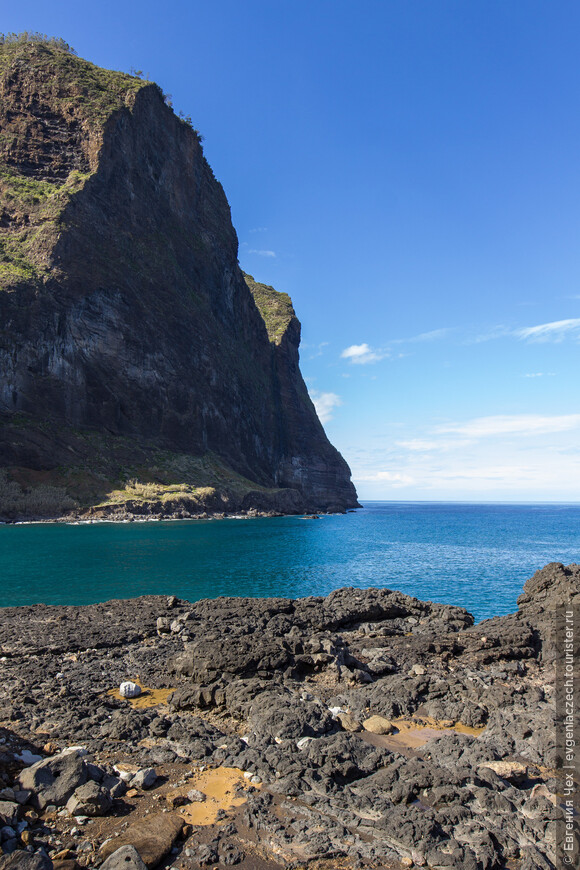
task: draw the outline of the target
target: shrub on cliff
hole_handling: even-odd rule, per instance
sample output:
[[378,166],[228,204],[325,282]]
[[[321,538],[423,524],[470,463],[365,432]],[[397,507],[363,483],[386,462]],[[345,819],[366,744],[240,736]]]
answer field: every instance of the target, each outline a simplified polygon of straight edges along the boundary
[[50,37],[39,32],[33,32],[25,31],[18,33],[10,32],[6,34],[0,32],[0,45],[21,44],[44,44],[61,50],[71,54],[76,55],[76,51],[61,37]]

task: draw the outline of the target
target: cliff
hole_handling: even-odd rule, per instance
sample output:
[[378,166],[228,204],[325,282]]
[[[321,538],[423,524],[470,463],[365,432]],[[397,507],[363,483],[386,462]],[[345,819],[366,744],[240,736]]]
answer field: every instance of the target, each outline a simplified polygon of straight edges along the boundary
[[157,85],[123,74],[102,70],[64,50],[47,44],[4,44],[0,49],[0,464],[5,471],[0,480],[0,513],[16,515],[74,511],[191,514],[204,510],[342,510],[357,503],[347,464],[326,438],[299,372],[300,326],[288,297],[243,275],[237,261],[238,245],[226,197],[205,159],[196,130],[174,114]]

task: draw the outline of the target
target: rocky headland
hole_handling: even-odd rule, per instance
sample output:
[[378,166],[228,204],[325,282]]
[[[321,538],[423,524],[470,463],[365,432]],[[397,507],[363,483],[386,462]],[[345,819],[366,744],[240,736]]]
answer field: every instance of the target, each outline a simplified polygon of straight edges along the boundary
[[[555,827],[563,792],[556,747],[554,624],[563,603],[580,604],[580,566],[552,563],[526,582],[517,613],[476,624],[463,608],[420,601],[389,589],[339,589],[325,598],[283,599],[224,598],[194,602],[152,596],[80,607],[40,605],[0,610],[0,808],[1,870],[11,868],[158,867],[182,870],[228,866],[260,870],[280,868],[456,868],[460,870],[551,870],[554,866]],[[121,697],[118,687],[127,680],[141,686],[136,698]]]
[[62,41],[25,36],[0,42],[0,519],[74,517],[193,517],[201,514],[341,511],[358,505],[348,466],[326,437],[299,370],[300,325],[288,296],[243,274],[238,264],[238,242],[226,197],[204,156],[200,137],[188,119],[176,115],[158,85],[138,77],[102,69],[76,56]]

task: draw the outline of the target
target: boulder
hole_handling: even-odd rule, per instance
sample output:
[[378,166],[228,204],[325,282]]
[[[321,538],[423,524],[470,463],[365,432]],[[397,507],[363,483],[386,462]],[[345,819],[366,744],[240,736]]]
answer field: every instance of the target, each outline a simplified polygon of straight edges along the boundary
[[122,846],[130,845],[136,849],[149,870],[157,865],[171,849],[174,841],[180,834],[184,824],[183,818],[171,813],[161,813],[148,816],[134,823],[120,836],[103,844],[100,851],[100,857],[106,859]]
[[348,712],[341,712],[337,714],[337,718],[341,724],[342,728],[346,731],[353,732],[358,732],[362,730],[362,727],[360,722]]
[[143,789],[148,789],[153,786],[157,779],[157,774],[154,768],[145,768],[138,770],[131,780],[131,787]]
[[3,800],[0,803],[0,825],[11,825],[17,822],[20,808],[19,803]]
[[110,809],[113,802],[110,792],[93,781],[88,781],[74,791],[73,795],[69,799],[66,806],[71,815],[76,815],[94,817],[105,815]]
[[0,856],[0,870],[53,870],[53,865],[51,860],[44,854],[40,852],[35,853],[31,853],[21,850],[17,850],[8,855]]
[[480,765],[480,769],[488,768],[494,771],[500,777],[509,781],[518,782],[526,779],[528,774],[528,767],[520,762],[503,760],[485,762],[483,765]]
[[21,771],[17,780],[23,790],[30,790],[33,794],[31,801],[40,809],[44,809],[47,805],[64,806],[75,790],[88,781],[88,775],[85,763],[73,752],[66,752],[37,763],[32,766]]
[[132,845],[126,845],[120,847],[107,858],[101,866],[101,870],[146,870],[146,866],[138,852]]
[[102,782],[102,787],[108,791],[113,799],[121,797],[126,793],[127,787],[125,782],[122,778],[111,775],[106,775]]
[[377,715],[373,715],[367,719],[362,723],[365,730],[371,733],[379,735],[387,735],[392,733],[394,729],[392,722],[384,717]]

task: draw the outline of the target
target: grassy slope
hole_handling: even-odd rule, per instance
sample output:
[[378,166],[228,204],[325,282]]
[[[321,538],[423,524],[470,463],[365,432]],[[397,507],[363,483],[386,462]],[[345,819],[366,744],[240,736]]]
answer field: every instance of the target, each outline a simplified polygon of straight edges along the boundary
[[69,52],[49,45],[25,43],[5,43],[0,46],[0,75],[4,76],[23,66],[35,76],[35,88],[39,98],[49,101],[57,100],[61,107],[70,108],[76,117],[81,116],[94,127],[102,125],[112,112],[127,104],[128,98],[149,83],[139,78],[120,72],[103,69]]
[[251,275],[244,274],[245,281],[251,292],[257,307],[266,325],[270,342],[279,345],[285,332],[295,315],[290,296],[285,293],[277,291],[272,287],[255,281]]
[[[102,69],[64,50],[48,45],[16,42],[0,44],[0,79],[5,94],[9,94],[12,81],[27,75],[33,80],[37,102],[79,123],[88,137],[93,136],[98,143],[100,130],[111,113],[131,103],[137,91],[149,83],[123,73]],[[5,210],[17,217],[11,227],[0,234],[0,290],[21,281],[40,280],[49,273],[48,263],[36,253],[49,245],[58,234],[60,217],[71,197],[82,188],[90,173],[71,172],[62,182],[52,182],[20,174],[2,159],[18,148],[19,141],[29,136],[26,118],[13,118],[0,135],[0,202]],[[9,106],[9,97],[0,98],[0,116],[4,116]]]

